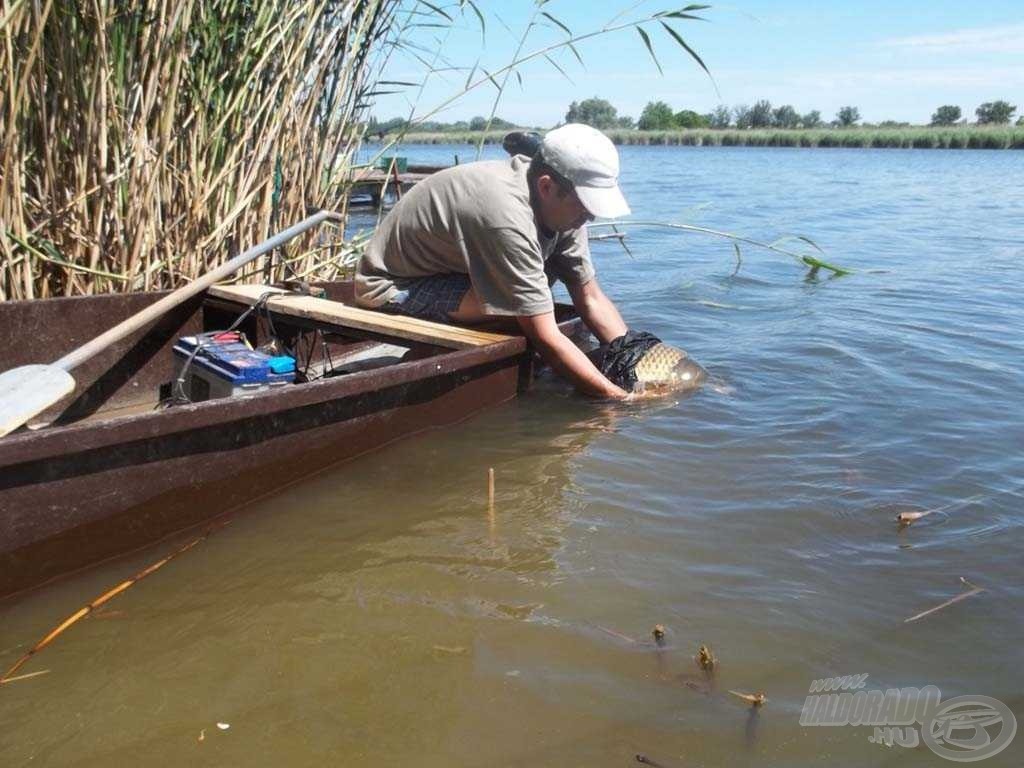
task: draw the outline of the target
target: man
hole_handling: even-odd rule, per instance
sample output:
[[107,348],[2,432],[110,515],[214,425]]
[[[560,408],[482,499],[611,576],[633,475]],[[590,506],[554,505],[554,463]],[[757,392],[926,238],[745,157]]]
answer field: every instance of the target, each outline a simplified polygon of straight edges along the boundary
[[603,344],[628,332],[619,311],[600,288],[592,265],[585,224],[594,217],[617,218],[631,213],[617,183],[619,163],[616,147],[599,131],[583,124],[570,124],[547,133],[532,161],[524,156],[457,166],[434,174],[407,193],[377,229],[358,265],[355,282],[358,304],[441,322],[476,323],[502,316],[513,316],[523,332],[550,365],[571,381],[579,391],[597,398],[624,399],[632,396],[606,378],[576,345],[558,330],[550,287],[556,279],[563,281],[581,318]]

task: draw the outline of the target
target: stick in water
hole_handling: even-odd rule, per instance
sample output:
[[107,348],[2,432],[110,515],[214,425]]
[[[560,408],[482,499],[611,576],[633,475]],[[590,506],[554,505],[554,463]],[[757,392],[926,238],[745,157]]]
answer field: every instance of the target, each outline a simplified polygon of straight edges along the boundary
[[39,676],[47,674],[51,671],[47,669],[12,677],[5,676],[0,682],[0,684],[6,684]]
[[493,467],[488,469],[488,500],[489,506],[493,508],[494,504],[495,486],[495,479],[494,470]]
[[906,527],[926,516],[934,513],[964,506],[985,497],[984,493],[976,495],[962,500],[952,502],[942,506],[920,512],[914,511],[899,513],[895,518],[901,527]]
[[963,577],[960,578],[961,582],[966,586],[971,587],[970,590],[954,597],[932,608],[917,614],[904,620],[904,623],[911,623],[975,595],[985,592],[985,588],[978,587]]
[[94,600],[74,613],[44,637],[30,650],[21,657],[4,675],[0,676],[0,684],[11,681],[15,672],[71,626],[100,606],[127,589],[137,582],[160,568],[168,562],[198,544],[210,535],[213,529],[211,528],[199,538],[188,543],[166,557],[144,569]]
[[645,755],[639,753],[635,755],[636,762],[656,768],[667,768],[665,765],[650,758]]
[[767,700],[767,698],[764,692],[750,693],[746,693],[733,690],[729,690],[729,693],[739,698],[754,707],[759,707],[764,705]]
[[638,644],[637,640],[619,632],[600,625],[595,625],[600,630],[611,636],[630,643],[633,644]]

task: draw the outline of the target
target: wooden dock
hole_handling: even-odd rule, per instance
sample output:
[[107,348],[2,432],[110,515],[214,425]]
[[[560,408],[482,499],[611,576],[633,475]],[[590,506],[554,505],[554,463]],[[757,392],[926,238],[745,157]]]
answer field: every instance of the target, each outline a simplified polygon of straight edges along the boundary
[[375,168],[365,168],[357,170],[354,174],[349,189],[350,206],[370,205],[374,207],[395,202],[417,183],[448,166],[413,165],[409,164],[405,172]]

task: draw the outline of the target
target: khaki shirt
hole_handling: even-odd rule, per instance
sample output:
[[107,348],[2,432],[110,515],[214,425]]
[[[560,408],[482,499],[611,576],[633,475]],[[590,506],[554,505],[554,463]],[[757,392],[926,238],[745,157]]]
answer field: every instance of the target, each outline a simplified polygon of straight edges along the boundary
[[356,300],[363,306],[379,308],[415,279],[442,274],[467,273],[486,313],[497,315],[535,315],[553,311],[554,304],[550,287],[557,278],[569,285],[583,285],[595,277],[585,228],[544,236],[531,206],[526,175],[529,159],[521,155],[508,160],[479,162],[456,166],[433,174],[413,187],[385,218],[372,237],[358,265],[355,280]]

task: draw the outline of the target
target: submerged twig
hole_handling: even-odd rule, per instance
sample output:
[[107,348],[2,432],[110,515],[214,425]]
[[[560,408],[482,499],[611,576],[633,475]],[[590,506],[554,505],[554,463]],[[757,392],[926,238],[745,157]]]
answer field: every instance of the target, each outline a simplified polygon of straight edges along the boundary
[[13,680],[13,674],[35,655],[46,647],[71,626],[114,597],[123,592],[140,580],[151,574],[173,559],[206,539],[214,529],[211,527],[200,537],[188,543],[169,555],[149,566],[100,596],[71,615],[44,637],[31,649],[20,658],[14,664],[4,675],[0,676],[0,684]]
[[613,637],[623,640],[632,644],[636,644],[640,642],[633,638],[608,628],[598,625],[596,625],[598,629]]
[[745,745],[747,749],[751,749],[756,745],[759,722],[760,705],[753,705],[748,711],[748,715],[744,730],[745,740]]
[[987,591],[985,588],[979,587],[961,576],[960,581],[965,585],[972,588],[968,591],[960,594],[932,608],[917,614],[904,620],[904,623],[910,623],[916,621],[952,605],[968,598]]
[[5,676],[0,680],[0,684],[6,684],[39,676],[47,674],[51,671],[48,669],[11,677]]
[[638,753],[635,756],[636,762],[656,768],[667,768],[667,766],[642,754]]

